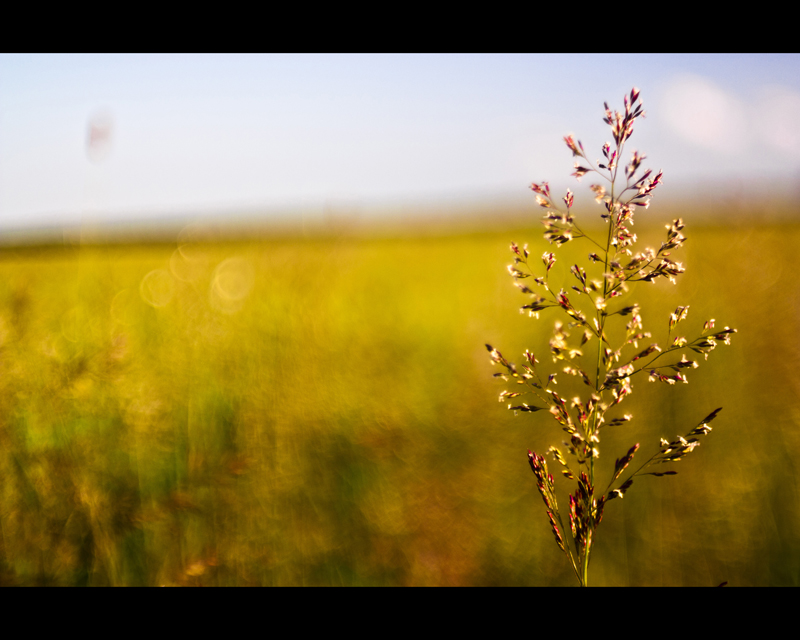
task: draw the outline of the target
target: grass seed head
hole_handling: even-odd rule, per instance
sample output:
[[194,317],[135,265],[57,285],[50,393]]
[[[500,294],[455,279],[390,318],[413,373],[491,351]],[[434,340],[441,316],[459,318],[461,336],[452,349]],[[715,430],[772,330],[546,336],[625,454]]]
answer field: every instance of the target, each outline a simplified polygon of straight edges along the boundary
[[[605,239],[593,239],[581,229],[572,213],[576,195],[569,189],[562,199],[566,211],[552,198],[548,182],[530,184],[537,205],[543,212],[544,239],[556,247],[542,255],[545,276],[532,274],[528,265],[529,251],[511,243],[514,264],[507,267],[519,290],[532,298],[520,310],[538,319],[541,314],[564,313],[567,323],[555,322],[549,344],[552,360],[568,375],[581,379],[584,396],[576,395],[569,404],[550,386],[556,384],[556,373],[550,373],[545,384],[537,368],[538,360],[527,350],[521,371],[488,344],[491,362],[505,369],[494,376],[523,385],[541,400],[533,404],[507,405],[516,412],[549,414],[569,436],[564,443],[566,456],[555,446],[547,451],[562,468],[562,475],[577,487],[569,496],[568,519],[572,542],[568,544],[563,535],[565,528],[555,498],[555,484],[543,458],[528,450],[528,456],[557,545],[566,554],[581,585],[587,584],[589,560],[594,531],[602,520],[607,501],[624,497],[637,475],[674,476],[675,470],[653,471],[652,466],[676,462],[699,446],[699,438],[711,432],[709,424],[721,410],[717,408],[689,432],[672,441],[662,440],[656,452],[632,473],[629,466],[641,446],[637,443],[615,462],[609,485],[601,492],[596,485],[601,427],[621,427],[631,421],[631,414],[606,415],[633,393],[633,380],[639,375],[669,385],[688,383],[684,371],[698,367],[697,361],[686,358],[686,350],[702,354],[706,360],[718,343],[728,344],[735,329],[715,330],[714,319],[706,322],[700,335],[692,338],[671,335],[677,325],[687,319],[689,305],[679,305],[669,317],[666,340],[639,350],[638,342],[652,337],[644,328],[639,304],[626,298],[637,281],[659,285],[667,281],[673,283],[687,269],[670,254],[685,243],[683,219],[673,220],[659,249],[647,248],[636,252],[637,234],[632,232],[637,213],[649,209],[655,189],[663,183],[663,171],[654,172],[643,164],[647,157],[635,149],[622,161],[625,145],[632,136],[637,119],[645,116],[639,90],[635,87],[623,97],[623,111],[615,111],[605,102],[603,121],[609,126],[613,141],[601,145],[602,158],[592,164],[581,142],[569,134],[563,140],[575,159],[573,176],[578,180],[593,172],[607,183],[590,185],[594,200],[603,206],[599,217],[609,226]],[[574,263],[568,268],[576,283],[557,290],[548,282],[556,263],[556,253],[565,243],[586,239],[593,244],[586,267]],[[624,338],[615,344],[611,324],[624,325]],[[501,391],[499,401],[519,397],[524,391]],[[541,290],[536,294],[520,280],[532,277]],[[585,360],[583,347],[597,337],[597,352],[591,343]]]

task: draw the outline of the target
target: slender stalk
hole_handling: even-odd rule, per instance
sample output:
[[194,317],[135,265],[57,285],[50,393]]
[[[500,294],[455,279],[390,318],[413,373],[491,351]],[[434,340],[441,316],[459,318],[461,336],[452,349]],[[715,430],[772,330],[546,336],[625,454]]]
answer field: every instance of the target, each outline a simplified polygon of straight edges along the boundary
[[[608,195],[604,186],[591,185],[597,200],[606,206],[602,217],[608,224],[605,247],[582,231],[570,213],[574,195],[568,190],[565,198],[567,213],[554,204],[548,183],[532,184],[538,205],[544,208],[545,239],[557,247],[584,237],[603,252],[603,257],[590,253],[592,263],[602,262],[602,295],[595,300],[593,324],[563,289],[558,293],[550,287],[549,274],[557,259],[553,251],[543,254],[544,278],[509,267],[514,279],[530,278],[546,291],[540,295],[521,283],[517,284],[524,294],[533,296],[533,301],[522,308],[538,319],[540,311],[552,307],[561,309],[569,318],[568,324],[557,323],[550,344],[554,362],[565,361],[564,373],[581,377],[592,390],[589,400],[574,398],[570,404],[549,385],[557,375],[540,376],[533,355],[526,350],[524,370],[520,371],[489,344],[493,363],[507,368],[501,378],[526,385],[527,391],[502,392],[501,398],[531,393],[546,406],[568,435],[567,452],[577,460],[576,475],[558,448],[552,446],[548,452],[565,468],[564,475],[577,482],[577,488],[569,497],[569,520],[567,528],[556,503],[554,481],[543,458],[529,451],[529,456],[558,546],[566,553],[580,586],[587,586],[594,530],[600,525],[607,501],[624,496],[636,475],[673,475],[675,471],[644,471],[650,465],[676,461],[699,445],[698,437],[711,431],[708,424],[720,410],[715,410],[693,430],[671,442],[662,439],[660,449],[624,481],[620,480],[640,447],[638,442],[615,462],[612,478],[602,495],[595,488],[600,429],[605,423],[607,412],[632,392],[630,378],[646,369],[652,370],[651,379],[671,384],[687,381],[681,370],[698,365],[684,358],[671,364],[653,365],[662,356],[688,348],[707,356],[720,340],[727,344],[733,329],[713,330],[714,320],[707,321],[700,337],[689,343],[683,338],[672,340],[672,328],[685,318],[689,306],[679,306],[669,319],[668,347],[663,350],[655,343],[636,354],[625,365],[612,367],[611,362],[619,362],[625,348],[646,336],[637,304],[628,304],[611,313],[605,310],[609,302],[628,293],[627,283],[666,278],[673,282],[686,269],[666,257],[684,242],[682,219],[674,220],[659,251],[648,249],[635,255],[626,267],[616,263],[622,254],[633,255],[630,249],[637,237],[628,230],[638,206],[647,208],[652,192],[661,182],[662,172],[652,177],[650,168],[637,175],[644,157],[634,150],[629,164],[622,163],[622,154],[635,120],[643,114],[637,88],[625,97],[625,113],[612,112],[606,104],[604,121],[611,126],[616,149],[609,143],[603,144],[604,164],[589,162],[582,144],[569,135],[564,139],[576,160],[574,176],[579,179],[587,173],[595,173],[610,184]],[[609,317],[632,315],[624,341],[615,351],[605,333]],[[585,371],[579,363],[583,345],[594,336],[598,339],[592,384],[590,365]],[[588,283],[586,270],[575,264],[569,270],[581,283],[572,287],[579,295],[601,290],[600,284]],[[569,329],[579,327],[584,331],[580,348],[569,344]],[[522,253],[515,243],[511,243],[515,261],[529,268],[527,247]],[[523,404],[507,408],[535,414],[546,407]],[[632,418],[629,414],[611,419],[610,425],[621,425]],[[625,176],[624,185],[616,185],[622,166]],[[660,372],[670,367],[677,372],[672,375]],[[659,352],[642,364],[642,360],[655,351]],[[629,190],[636,193],[623,198]]]

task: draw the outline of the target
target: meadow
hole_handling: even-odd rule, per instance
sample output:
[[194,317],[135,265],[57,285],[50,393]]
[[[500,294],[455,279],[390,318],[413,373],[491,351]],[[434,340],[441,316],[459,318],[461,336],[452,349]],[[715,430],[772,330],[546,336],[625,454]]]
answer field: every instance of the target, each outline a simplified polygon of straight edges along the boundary
[[[508,276],[509,242],[526,243],[534,256],[549,250],[534,211],[528,225],[467,232],[373,236],[336,233],[231,240],[200,238],[149,244],[105,244],[5,248],[0,251],[0,585],[573,585],[575,577],[554,544],[527,459],[527,449],[544,450],[559,436],[558,425],[547,413],[515,415],[497,401],[500,390],[484,343],[495,345],[516,362],[527,347],[548,367],[552,316],[537,321],[519,313],[523,300]],[[759,221],[759,216],[702,225],[690,208],[683,212],[689,239],[680,257],[688,269],[676,285],[656,283],[639,295],[646,328],[666,334],[668,315],[679,305],[691,305],[683,331],[689,335],[711,317],[739,333],[675,389],[638,379],[628,407],[636,421],[605,433],[600,462],[609,465],[635,442],[651,453],[660,441],[686,432],[714,408],[724,408],[697,452],[676,465],[677,477],[641,479],[623,499],[609,504],[596,540],[591,574],[597,585],[800,585],[800,340],[800,224]],[[644,214],[635,231],[660,242],[665,215],[652,224]],[[574,241],[558,251],[585,261],[587,246]],[[570,398],[567,379],[559,381],[559,393]]]

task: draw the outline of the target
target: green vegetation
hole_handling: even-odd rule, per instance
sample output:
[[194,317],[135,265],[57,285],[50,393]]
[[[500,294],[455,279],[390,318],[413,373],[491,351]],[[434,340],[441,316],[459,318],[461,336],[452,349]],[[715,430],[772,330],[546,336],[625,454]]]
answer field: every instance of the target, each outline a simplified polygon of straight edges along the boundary
[[[547,358],[550,333],[533,319],[513,312],[519,305],[506,271],[509,241],[527,242],[534,256],[547,250],[533,210],[530,228],[432,238],[380,239],[330,238],[3,251],[0,270],[0,584],[39,585],[572,585],[575,574],[557,553],[527,463],[527,448],[547,450],[554,431],[494,405],[498,391],[483,343],[502,344],[509,356],[529,348]],[[684,334],[698,333],[708,316],[739,329],[737,347],[716,350],[713,365],[665,394],[659,384],[637,381],[627,409],[636,421],[604,432],[604,456],[641,441],[643,459],[655,452],[646,448],[723,404],[724,414],[702,446],[703,464],[689,456],[669,482],[644,477],[624,500],[610,501],[591,565],[596,585],[797,585],[800,574],[800,503],[795,468],[800,446],[799,256],[800,229],[797,225],[693,226],[700,213],[687,212],[686,274],[674,285],[664,281],[641,288],[645,322],[661,322],[686,299],[693,301]],[[636,224],[644,243],[659,243],[670,214],[643,213]],[[583,247],[562,246],[558,259],[585,258]],[[570,380],[559,380],[559,393],[570,399]]]

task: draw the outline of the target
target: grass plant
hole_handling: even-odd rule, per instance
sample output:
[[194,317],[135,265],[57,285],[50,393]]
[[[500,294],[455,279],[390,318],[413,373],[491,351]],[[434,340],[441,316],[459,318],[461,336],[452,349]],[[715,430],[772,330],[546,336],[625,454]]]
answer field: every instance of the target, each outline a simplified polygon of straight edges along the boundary
[[[678,325],[688,317],[689,305],[678,305],[663,321],[660,344],[644,329],[641,305],[631,299],[631,290],[638,282],[659,286],[666,282],[675,284],[686,268],[671,255],[685,243],[683,219],[673,220],[660,247],[634,252],[638,236],[632,231],[636,211],[648,210],[654,190],[662,184],[663,173],[642,168],[645,156],[634,150],[627,165],[623,163],[623,152],[634,131],[634,123],[645,115],[637,88],[624,97],[624,111],[612,111],[606,102],[603,121],[610,127],[613,140],[602,145],[602,158],[592,164],[581,142],[570,135],[563,139],[576,159],[573,176],[578,179],[595,174],[602,182],[590,185],[606,228],[603,238],[591,235],[579,226],[573,214],[574,195],[569,189],[563,198],[564,208],[557,204],[547,182],[531,184],[538,205],[544,210],[544,236],[555,249],[544,253],[538,266],[527,247],[510,244],[514,262],[508,269],[516,285],[528,301],[520,310],[535,319],[551,309],[567,317],[555,322],[549,348],[552,360],[562,371],[546,372],[533,352],[526,350],[520,367],[506,359],[499,350],[487,344],[492,363],[503,369],[494,376],[514,385],[500,392],[499,401],[513,400],[507,409],[538,417],[539,412],[550,413],[567,436],[562,449],[552,445],[547,452],[566,478],[574,483],[566,508],[559,505],[555,481],[544,456],[528,450],[528,458],[557,546],[564,553],[581,587],[589,585],[589,568],[595,533],[603,518],[607,503],[624,496],[636,479],[646,476],[659,477],[678,474],[672,465],[697,448],[722,408],[717,408],[670,440],[663,438],[648,459],[632,464],[641,444],[632,444],[608,469],[600,467],[600,437],[610,430],[626,429],[633,415],[619,411],[619,405],[632,394],[634,381],[644,380],[671,385],[688,383],[687,372],[698,367],[697,355],[706,359],[719,343],[729,344],[735,329],[715,327],[715,319],[706,320],[700,333],[689,338],[677,334]],[[569,292],[552,284],[558,249],[571,241],[585,241],[591,250],[585,267],[575,263],[568,268],[573,280]],[[571,398],[556,390],[559,375],[578,379],[586,390]]]

